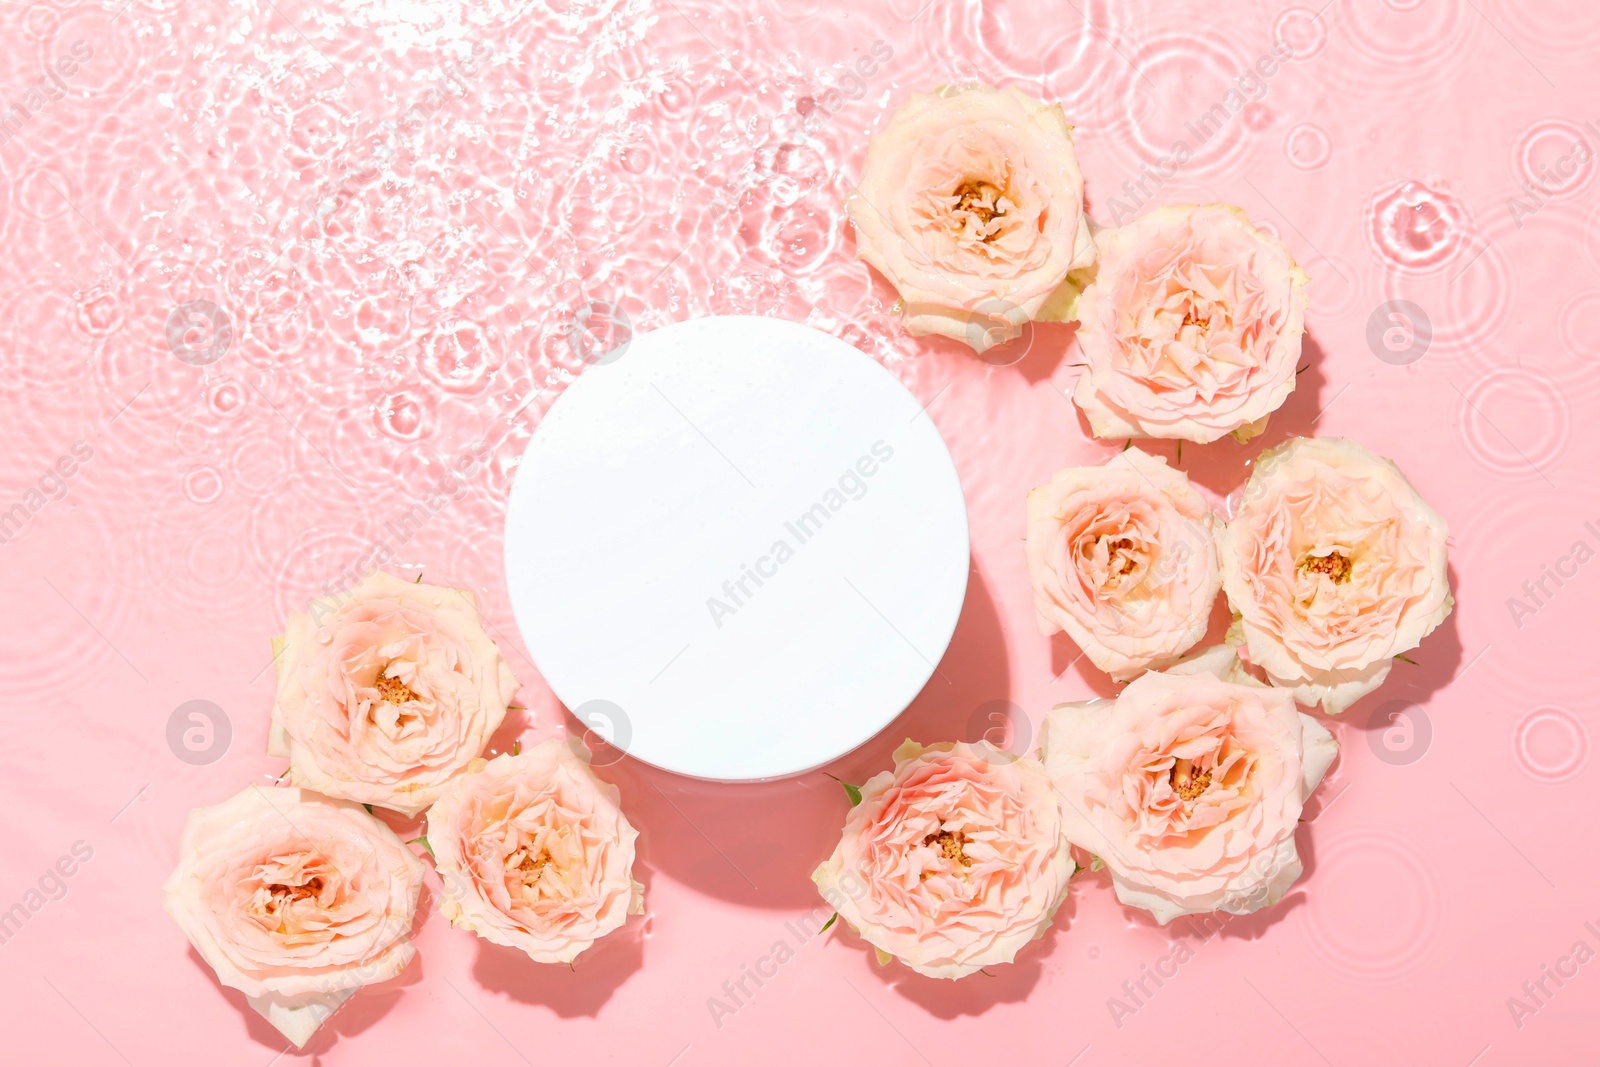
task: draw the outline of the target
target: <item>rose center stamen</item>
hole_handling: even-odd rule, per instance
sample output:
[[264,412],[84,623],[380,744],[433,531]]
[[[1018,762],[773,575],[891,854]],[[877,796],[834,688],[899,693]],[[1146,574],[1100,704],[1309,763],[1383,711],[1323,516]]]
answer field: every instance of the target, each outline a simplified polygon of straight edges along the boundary
[[989,182],[968,180],[955,190],[957,211],[968,213],[977,218],[981,228],[985,230],[980,239],[988,241],[996,234],[988,229],[991,222],[1005,213],[999,202],[1003,191]]
[[1130,573],[1135,569],[1136,563],[1130,552],[1134,546],[1132,540],[1127,538],[1120,538],[1107,544],[1108,556],[1122,555],[1122,562],[1119,569],[1115,570],[1115,574],[1124,575]]
[[923,841],[923,845],[937,848],[945,858],[964,867],[972,867],[973,861],[964,851],[963,847],[969,840],[963,831],[952,832],[943,830],[927,835]]
[[1323,556],[1308,555],[1300,561],[1299,570],[1307,574],[1322,574],[1328,576],[1334,584],[1341,584],[1349,579],[1353,565],[1351,559],[1342,553],[1336,551]]
[[419,696],[397,677],[385,675],[380,675],[375,684],[381,700],[385,701],[397,707],[406,702],[420,700]]
[[319,876],[310,879],[302,885],[294,886],[276,882],[267,886],[271,901],[271,909],[276,910],[285,903],[293,903],[320,894],[324,884],[323,879]]
[[1191,760],[1177,759],[1169,773],[1169,781],[1180,800],[1187,802],[1192,801],[1204,793],[1211,783],[1212,777],[1210,770],[1200,770],[1197,774]]
[[525,851],[516,869],[522,874],[522,879],[525,885],[532,885],[538,882],[542,872],[553,861],[548,850],[541,850],[536,858],[532,853]]

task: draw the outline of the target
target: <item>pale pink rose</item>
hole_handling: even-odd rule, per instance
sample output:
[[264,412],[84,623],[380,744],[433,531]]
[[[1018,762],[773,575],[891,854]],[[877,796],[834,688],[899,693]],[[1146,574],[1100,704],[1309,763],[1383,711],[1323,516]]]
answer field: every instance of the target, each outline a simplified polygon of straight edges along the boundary
[[1232,432],[1242,441],[1263,431],[1267,416],[1281,406],[1295,385],[1307,304],[1306,277],[1280,241],[1254,228],[1239,208],[1218,205],[1161,207],[1125,226],[1096,233],[1100,264],[1078,303],[1078,341],[1088,366],[1072,394],[1098,437],[1180,438],[1205,444]]
[[1149,911],[1162,925],[1181,915],[1222,911],[1241,915],[1276,903],[1302,873],[1294,837],[1303,806],[1338,752],[1327,729],[1297,710],[1289,693],[1257,683],[1240,670],[1233,649],[1216,647],[1167,672],[1144,674],[1114,699],[1060,705],[1047,714],[1040,740],[1040,756],[1060,791],[1066,836],[1106,865],[1121,903]]
[[1304,704],[1319,704],[1334,715],[1383,683],[1395,656],[1413,648],[1449,614],[1453,604],[1447,579],[1446,522],[1423,501],[1393,462],[1379,458],[1354,442],[1333,438],[1296,438],[1259,456],[1237,514],[1219,537],[1225,591],[1238,618],[1250,661]]
[[311,602],[309,613],[290,613],[284,637],[275,642],[277,689],[267,754],[291,759],[291,781],[326,794],[380,806],[414,816],[430,805],[446,783],[479,756],[502,721],[518,683],[483,628],[471,592],[408,582],[382,572],[372,572],[347,593]]
[[243,991],[251,1006],[299,1047],[357,988],[397,976],[415,954],[409,937],[422,880],[423,865],[390,829],[355,803],[324,797],[302,789],[251,786],[221,804],[192,810],[179,843],[179,864],[162,887],[164,907],[223,985]]
[[1171,469],[1164,460],[1131,447],[1097,467],[1067,468],[1028,494],[1026,553],[1039,627],[1046,636],[1064,630],[1096,666],[1120,680],[1173,661],[1203,637],[1220,584],[1213,513],[1183,472]]
[[861,800],[849,811],[839,845],[811,876],[822,895],[844,921],[883,955],[894,956],[923,976],[956,979],[993,964],[1012,962],[1018,950],[1046,932],[1077,868],[1061,830],[1061,818],[1049,777],[1036,759],[1014,757],[986,743],[943,743],[925,747],[909,740],[896,749],[894,770],[877,774],[860,788]]
[[938,334],[967,343],[979,351],[1018,334],[1028,319],[1070,319],[1078,288],[1067,281],[1068,273],[1093,263],[1094,245],[1083,210],[1083,179],[1061,105],[1041,103],[1014,89],[999,90],[982,85],[913,95],[869,142],[859,184],[845,201],[856,230],[859,255],[892,282],[903,300],[903,323],[911,334]]
[[539,963],[568,963],[602,936],[622,926],[630,914],[643,914],[643,886],[632,877],[637,833],[620,808],[620,790],[593,775],[586,750],[577,740],[551,739],[517,755],[501,755],[452,782],[428,813],[428,844],[445,887],[440,910],[452,922],[496,944],[518,949]]

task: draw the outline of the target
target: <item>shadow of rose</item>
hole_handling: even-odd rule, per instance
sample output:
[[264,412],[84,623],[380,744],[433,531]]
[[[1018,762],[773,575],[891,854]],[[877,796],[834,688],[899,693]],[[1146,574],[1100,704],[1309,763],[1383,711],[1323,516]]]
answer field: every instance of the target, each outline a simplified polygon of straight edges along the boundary
[[[1209,444],[1184,443],[1167,439],[1133,438],[1134,445],[1149,454],[1162,457],[1171,467],[1184,471],[1192,481],[1210,491],[1221,504],[1219,518],[1225,519],[1229,497],[1241,490],[1251,473],[1253,460],[1263,452],[1297,436],[1315,436],[1320,415],[1336,397],[1322,395],[1325,382],[1322,371],[1323,355],[1321,347],[1309,332],[1304,336],[1296,385],[1279,409],[1272,413],[1262,434],[1242,443],[1227,435]],[[1081,409],[1077,411],[1078,425],[1086,437],[1093,438],[1093,432]]]
[[[1457,624],[1460,611],[1453,609],[1450,615],[1416,647],[1403,654],[1413,661],[1396,660],[1383,684],[1356,702],[1337,718],[1364,730],[1388,730],[1393,724],[1391,717],[1381,713],[1386,705],[1399,700],[1412,705],[1426,705],[1434,695],[1451,684],[1463,667],[1464,651]],[[1456,569],[1452,565],[1447,568],[1447,578],[1452,590],[1459,595],[1460,585]]]
[[[1182,441],[1181,460],[1178,440],[1135,437],[1132,442],[1145,452],[1162,457],[1169,465],[1185,471],[1193,480],[1222,498],[1240,488],[1251,472],[1247,463],[1262,452],[1296,436],[1315,436],[1320,416],[1337,396],[1321,396],[1326,380],[1322,372],[1323,350],[1309,331],[1304,336],[1295,388],[1276,411],[1272,412],[1262,434],[1243,443],[1227,435],[1207,444]],[[1074,405],[1079,428],[1086,439],[1118,444],[1128,438],[1096,438],[1085,413]]]
[[[1075,676],[1079,687],[1087,687],[1088,694],[1056,697],[1050,705],[1100,698],[1114,698],[1125,687],[1095,666],[1072,639],[1064,633],[1058,632],[1050,637],[1051,669],[1056,677],[1052,691],[1069,692],[1075,687],[1063,683]],[[1225,595],[1220,590],[1212,604],[1205,635],[1181,655],[1188,657],[1224,641],[1233,616]]]
[[1056,701],[1060,703],[1098,698],[1114,698],[1123,686],[1093,664],[1074,641],[1062,631],[1049,637],[1052,673],[1059,681],[1068,671],[1073,671],[1080,684],[1092,691],[1088,694]]
[[[630,917],[625,925],[600,939],[568,965],[537,963],[521,951],[480,939],[472,976],[483,990],[499,993],[521,1003],[547,1007],[563,1018],[594,1017],[613,995],[643,965],[644,943],[650,922],[650,915]],[[645,874],[636,867],[635,876],[646,882]]]
[[[1292,912],[1308,902],[1304,888],[1315,871],[1314,849],[1309,825],[1303,824],[1297,828],[1295,843],[1303,868],[1301,875],[1277,903],[1248,914],[1238,915],[1220,911],[1179,917],[1163,925],[1146,910],[1119,904],[1131,927],[1157,933],[1169,941],[1176,936],[1187,937],[1204,942],[1219,934],[1228,939],[1259,940]],[[1115,890],[1108,870],[1103,868],[1097,872],[1081,871],[1078,878],[1092,878],[1097,888],[1114,895]]]
[[[995,373],[1017,373],[1031,386],[1050,380],[1069,353],[1076,357],[1078,350],[1074,342],[1078,323],[1040,322],[1027,321],[1021,324],[1019,336],[992,345],[981,352],[963,341],[936,335],[907,337],[920,348],[919,358],[955,363],[986,365]],[[974,337],[980,332],[974,327]]]
[[964,1016],[980,1015],[999,1004],[1025,1001],[1042,975],[1044,961],[1052,955],[1057,937],[1069,929],[1075,912],[1081,873],[1073,878],[1066,897],[1043,935],[1019,949],[1013,963],[996,965],[958,980],[935,979],[919,974],[895,960],[885,967],[877,967],[872,947],[845,931],[840,935],[863,950],[865,966],[877,980],[938,1018],[948,1020]]
[[403,998],[403,989],[421,981],[423,964],[420,954],[414,956],[403,972],[390,981],[365,986],[346,999],[310,1038],[302,1049],[296,1050],[288,1039],[250,1005],[245,994],[236,989],[222,985],[197,951],[190,947],[187,954],[191,961],[205,973],[215,989],[242,1015],[248,1036],[256,1043],[286,1057],[308,1057],[315,1063],[341,1040],[362,1034],[388,1014]]
[[865,744],[823,768],[792,778],[767,782],[727,784],[685,778],[624,758],[603,772],[623,789],[630,817],[641,832],[639,854],[664,874],[712,896],[750,906],[777,909],[811,908],[819,899],[809,875],[836,845],[850,803],[843,788],[829,776],[856,785],[892,766],[891,753],[908,737],[927,743],[964,737],[974,706],[1008,696],[1009,683],[1005,640],[995,605],[985,581],[974,566],[963,608],[949,646],[932,677],[904,712]]
[[[1020,321],[1017,336],[992,344],[982,352],[965,341],[934,334],[915,336],[902,332],[903,344],[917,348],[916,360],[956,370],[959,363],[985,365],[997,371],[1015,371],[1031,385],[1048,381],[1069,353],[1075,359],[1080,357],[1075,341],[1078,322]],[[889,280],[874,268],[868,267],[872,287],[885,307],[894,306],[900,295]],[[1009,310],[1010,314],[996,320],[1002,330],[1007,317],[1014,323],[1021,312],[1003,301],[992,301]],[[971,336],[976,342],[983,339],[981,324],[972,327]]]

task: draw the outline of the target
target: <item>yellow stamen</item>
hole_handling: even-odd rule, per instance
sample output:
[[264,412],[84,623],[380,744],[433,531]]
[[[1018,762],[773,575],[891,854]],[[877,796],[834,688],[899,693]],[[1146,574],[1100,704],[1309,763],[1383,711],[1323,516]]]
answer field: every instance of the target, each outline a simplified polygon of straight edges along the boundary
[[[1004,211],[999,202],[1004,192],[989,182],[968,180],[954,190],[957,201],[956,210],[970,213],[978,219],[980,226],[986,230],[994,219],[1003,215]],[[996,234],[988,232],[982,235],[981,239],[987,242]]]
[[1202,795],[1211,784],[1212,776],[1208,769],[1196,773],[1191,760],[1177,759],[1170,772],[1169,779],[1173,788],[1180,800],[1190,802]]
[[941,831],[927,835],[923,842],[924,846],[938,847],[944,857],[965,867],[970,867],[974,861],[964,853],[963,846],[969,840],[963,832]]
[[1336,584],[1341,584],[1348,580],[1353,566],[1351,559],[1342,553],[1336,551],[1324,556],[1308,555],[1300,561],[1299,568],[1301,572],[1327,575]]
[[381,699],[397,707],[406,702],[420,700],[419,696],[397,677],[385,675],[380,675],[374,684]]

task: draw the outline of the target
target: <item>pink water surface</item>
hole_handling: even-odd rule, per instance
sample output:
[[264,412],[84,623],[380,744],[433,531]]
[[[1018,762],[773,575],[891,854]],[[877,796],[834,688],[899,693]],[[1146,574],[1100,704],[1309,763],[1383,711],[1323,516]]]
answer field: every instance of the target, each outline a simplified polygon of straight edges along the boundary
[[[0,946],[0,1062],[99,1064],[929,1063],[1572,1064],[1600,1062],[1600,963],[1569,959],[1577,941],[1600,952],[1594,608],[1600,550],[1600,215],[1594,162],[1572,166],[1574,141],[1600,149],[1600,7],[1587,0],[1078,1],[762,0],[736,9],[707,0],[510,0],[29,3],[0,2],[0,105],[30,110],[0,137],[0,509],[26,509],[0,548],[0,798],[5,816],[0,905],[42,903]],[[803,940],[816,899],[806,874],[832,846],[848,801],[822,773],[756,787],[697,784],[623,760],[605,766],[639,829],[648,912],[568,968],[542,967],[448,927],[425,890],[416,961],[398,981],[362,992],[299,1054],[200,963],[158,903],[186,812],[281,771],[263,754],[272,688],[269,641],[294,608],[387,538],[403,572],[474,589],[521,680],[525,705],[494,744],[581,731],[540,681],[516,635],[500,573],[502,512],[517,459],[547,406],[584,366],[573,313],[609,301],[639,330],[711,312],[780,315],[834,332],[883,362],[923,400],[954,454],[970,506],[974,571],[964,614],[939,674],[899,723],[827,770],[856,782],[884,767],[897,741],[1032,730],[1052,703],[1112,691],[1066,639],[1037,635],[1021,551],[1023,493],[1059,467],[1107,457],[1066,397],[1079,370],[1071,329],[1049,325],[987,363],[955,343],[907,338],[890,314],[895,294],[858,262],[839,200],[858,174],[865,137],[909,91],[975,78],[1062,100],[1075,126],[1095,214],[1104,221],[1156,201],[1229,200],[1281,236],[1313,277],[1307,369],[1261,443],[1187,448],[1181,463],[1224,510],[1258,449],[1294,432],[1351,436],[1396,460],[1450,524],[1456,612],[1377,692],[1330,725],[1344,749],[1301,829],[1306,876],[1277,908],[1206,931],[1184,922],[1164,930],[1117,905],[1103,873],[1081,875],[1051,934],[994,974],[945,984],[887,967],[841,931]],[[399,539],[389,529],[469,447],[490,453],[463,495]],[[169,744],[169,719],[192,699],[222,708],[231,736],[191,763]],[[1296,57],[1245,84],[1252,99],[1199,143],[1190,130],[1278,40]],[[52,900],[28,893],[79,842],[91,852]],[[1129,184],[1167,164],[1180,137],[1194,157],[1162,183]],[[758,965],[770,974],[736,1001],[724,990]],[[169,318],[195,300],[220,309],[208,318]],[[794,954],[775,970],[763,961],[781,940]]]

